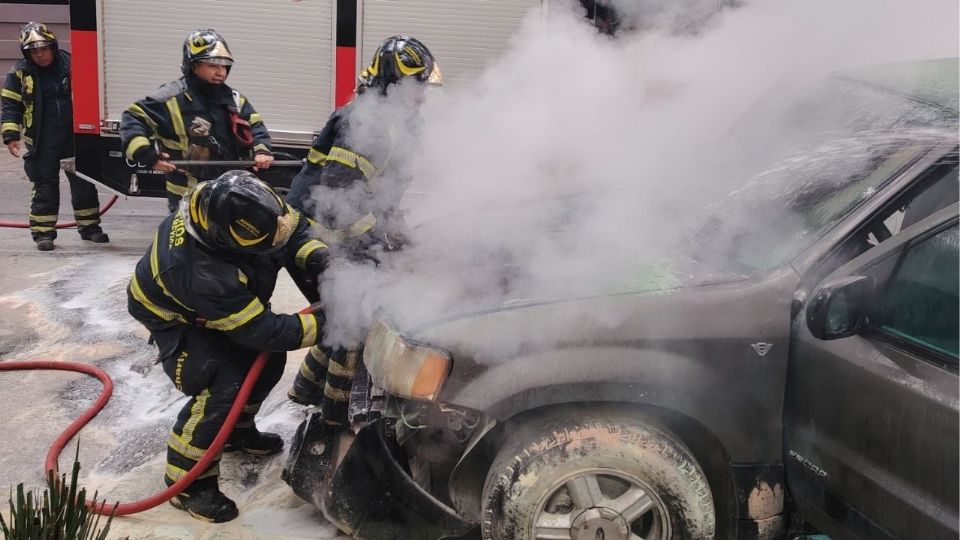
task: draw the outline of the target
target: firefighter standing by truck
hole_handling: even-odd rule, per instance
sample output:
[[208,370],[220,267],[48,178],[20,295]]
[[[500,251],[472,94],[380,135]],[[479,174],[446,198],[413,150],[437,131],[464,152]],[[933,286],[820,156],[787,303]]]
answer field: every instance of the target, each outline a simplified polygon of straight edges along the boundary
[[[53,251],[60,203],[59,175],[61,159],[72,158],[74,154],[72,98],[70,89],[71,61],[69,53],[60,50],[56,36],[43,23],[29,22],[20,29],[19,44],[23,56],[8,73],[2,91],[2,117],[0,127],[3,142],[12,155],[19,157],[23,151],[24,169],[33,186],[30,208],[29,223],[32,237],[40,251]],[[72,206],[81,239],[98,243],[105,243],[110,240],[100,227],[99,202],[96,187],[69,171],[65,171],[70,184]]]
[[171,160],[207,161],[212,160],[240,160],[252,153],[256,169],[269,168],[273,160],[269,133],[260,116],[246,98],[225,83],[234,60],[225,39],[213,29],[201,29],[190,34],[183,44],[181,70],[184,77],[161,86],[155,93],[131,105],[122,115],[120,129],[122,147],[128,161],[166,173],[166,188],[170,212],[176,210],[179,200],[189,187],[217,173],[208,166],[178,168]]
[[[197,463],[218,433],[259,350],[274,352],[256,383],[224,451],[240,450],[253,455],[271,455],[281,452],[284,441],[276,434],[259,432],[253,420],[261,404],[283,373],[286,351],[310,347],[322,337],[324,319],[322,314],[279,315],[270,310],[269,304],[280,269],[289,264],[308,274],[318,274],[326,263],[326,245],[308,236],[308,221],[282,201],[268,185],[247,171],[230,171],[214,180],[200,183],[185,194],[178,210],[163,220],[151,246],[137,266],[127,290],[129,313],[148,329],[159,350],[159,361],[176,388],[192,398],[183,406],[168,437],[165,482],[171,486]],[[232,520],[239,514],[236,505],[218,488],[219,458],[181,494],[171,499],[171,504],[201,520],[220,522]]]
[[[399,35],[388,38],[378,47],[371,62],[358,77],[357,97],[348,104],[336,110],[314,140],[303,169],[293,180],[287,200],[291,206],[315,217],[320,240],[348,258],[374,260],[377,249],[390,251],[399,249],[405,241],[405,226],[399,207],[400,198],[410,182],[403,163],[413,150],[419,118],[418,111],[427,84],[441,85],[440,69],[431,52],[418,39]],[[322,405],[322,418],[327,425],[340,426],[346,424],[350,388],[360,359],[358,349],[333,348],[317,345],[308,351],[288,396],[294,402],[306,405]]]

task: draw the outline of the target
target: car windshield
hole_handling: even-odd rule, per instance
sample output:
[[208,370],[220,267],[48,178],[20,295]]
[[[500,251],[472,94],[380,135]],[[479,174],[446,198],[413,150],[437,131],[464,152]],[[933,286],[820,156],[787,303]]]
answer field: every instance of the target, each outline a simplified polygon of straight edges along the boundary
[[841,77],[833,77],[783,107],[773,107],[775,112],[760,111],[737,127],[759,133],[770,133],[769,125],[780,126],[781,141],[773,166],[761,167],[743,184],[729,191],[726,196],[704,209],[703,218],[689,230],[683,251],[712,266],[745,276],[758,275],[783,265],[822,237],[850,212],[879,190],[910,162],[946,137],[956,138],[957,112]]

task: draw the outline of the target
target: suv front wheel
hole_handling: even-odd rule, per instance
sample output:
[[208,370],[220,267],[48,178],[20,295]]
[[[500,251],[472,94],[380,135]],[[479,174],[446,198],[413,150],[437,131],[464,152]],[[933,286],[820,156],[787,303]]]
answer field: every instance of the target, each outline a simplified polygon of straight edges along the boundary
[[492,465],[484,486],[482,533],[485,540],[585,539],[624,540],[710,539],[716,534],[713,497],[704,474],[689,450],[665,432],[646,424],[635,415],[616,410],[582,412],[566,410],[528,421],[512,432]]

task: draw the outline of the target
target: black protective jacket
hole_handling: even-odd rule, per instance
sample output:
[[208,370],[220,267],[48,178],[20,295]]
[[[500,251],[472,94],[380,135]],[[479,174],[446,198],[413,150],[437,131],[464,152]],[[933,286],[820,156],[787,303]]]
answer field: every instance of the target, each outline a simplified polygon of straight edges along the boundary
[[[307,275],[317,275],[325,267],[327,254],[325,244],[308,237],[309,222],[291,209],[296,214],[297,226],[284,249],[265,255],[228,258],[211,250],[187,233],[181,212],[174,212],[162,222],[150,248],[138,264],[127,290],[129,312],[151,332],[181,332],[191,324],[222,332],[241,345],[255,350],[286,351],[312,346],[322,339],[323,315],[287,315],[271,313],[269,303],[274,290],[279,270],[286,264],[301,270]],[[175,352],[161,350],[161,359]]]
[[[335,111],[313,141],[304,166],[292,182],[287,201],[290,205],[317,219],[320,239],[329,244],[356,249],[375,243],[390,243],[392,238],[403,238],[405,227],[399,206],[400,200],[410,181],[405,168],[420,118],[413,109],[405,116],[394,112],[396,123],[371,126],[358,125],[370,118],[369,111],[358,111],[367,99],[378,99],[378,95],[366,92]],[[320,186],[329,191],[311,199],[311,187]]]
[[[8,73],[0,97],[2,101],[2,115],[0,115],[0,130],[4,144],[22,139],[28,154],[33,153],[42,135],[41,130],[44,117],[43,105],[45,97],[42,92],[45,85],[41,84],[40,77],[54,77],[54,87],[59,94],[63,94],[65,105],[70,105],[70,80],[71,58],[69,53],[59,50],[54,64],[43,70],[25,58],[18,61]],[[72,107],[62,113],[68,118],[72,117]]]
[[[269,133],[259,114],[244,96],[226,85],[210,85],[190,75],[163,85],[153,94],[131,105],[122,113],[120,128],[121,144],[127,159],[150,169],[161,157],[151,142],[158,141],[162,151],[168,153],[171,160],[240,160],[251,154],[272,154]],[[249,140],[243,143],[233,129],[237,121],[247,124],[237,128],[249,136]],[[207,135],[197,135],[198,119],[206,122],[210,127]],[[201,180],[209,179],[202,171],[195,169],[186,171]],[[175,183],[184,190],[187,183],[181,179]]]

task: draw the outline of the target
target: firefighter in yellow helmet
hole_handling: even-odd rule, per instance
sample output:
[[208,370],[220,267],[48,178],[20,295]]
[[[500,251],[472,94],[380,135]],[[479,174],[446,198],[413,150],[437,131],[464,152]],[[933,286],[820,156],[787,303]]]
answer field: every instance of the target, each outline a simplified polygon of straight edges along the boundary
[[[255,413],[283,373],[286,351],[310,347],[322,337],[324,325],[323,313],[288,315],[272,313],[270,302],[280,270],[287,264],[311,275],[321,272],[327,260],[326,246],[308,236],[308,221],[282,201],[271,188],[248,171],[230,171],[211,181],[200,183],[185,195],[178,210],[163,220],[150,247],[139,262],[127,290],[129,312],[148,330],[159,349],[159,361],[176,388],[191,398],[181,410],[167,440],[166,484],[173,484],[197,463],[218,433],[259,350],[273,353],[256,383],[224,451],[240,450],[253,455],[271,455],[281,452],[284,443],[277,434],[260,432],[254,423]],[[219,490],[219,458],[170,504],[203,521],[222,522],[237,517],[236,504]]]
[[[415,138],[419,120],[418,109],[427,85],[441,85],[440,68],[430,50],[417,39],[402,34],[387,39],[378,47],[370,63],[358,77],[357,96],[348,104],[336,110],[314,140],[305,165],[294,179],[286,200],[292,206],[315,218],[319,239],[348,258],[373,259],[377,249],[398,250],[405,241],[405,226],[398,205],[408,182],[405,171],[396,170],[411,146],[408,142]],[[306,405],[323,404],[323,421],[332,425],[344,425],[347,419],[347,397],[360,355],[360,350],[333,349],[318,345],[309,350],[288,396],[295,402]]]
[[122,114],[120,129],[122,147],[128,160],[165,173],[169,210],[175,210],[183,193],[191,186],[216,174],[210,167],[178,168],[170,160],[240,160],[252,155],[256,168],[268,168],[273,161],[269,133],[261,117],[245,97],[225,83],[234,60],[226,40],[214,29],[201,29],[190,34],[183,44],[181,70],[183,77],[162,86],[151,95],[133,104]]
[[[0,126],[3,142],[13,156],[20,156],[23,151],[24,169],[33,186],[29,218],[31,234],[39,251],[53,250],[60,202],[59,174],[61,159],[73,157],[74,151],[72,102],[70,85],[71,61],[69,53],[60,50],[56,36],[43,23],[29,22],[20,29],[19,44],[24,58],[18,61],[7,75],[2,92],[2,116]],[[70,184],[72,206],[81,238],[96,243],[105,243],[110,240],[100,227],[99,202],[96,188],[90,183],[81,179],[72,172],[65,172]]]

